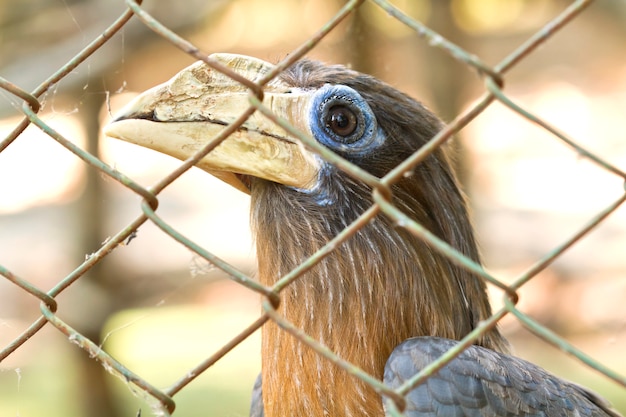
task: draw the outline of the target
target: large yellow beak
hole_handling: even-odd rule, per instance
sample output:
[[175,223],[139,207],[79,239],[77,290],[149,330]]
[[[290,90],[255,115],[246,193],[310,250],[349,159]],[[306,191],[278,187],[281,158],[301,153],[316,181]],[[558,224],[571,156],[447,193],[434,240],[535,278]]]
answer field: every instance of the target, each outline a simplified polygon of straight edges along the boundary
[[[139,95],[119,112],[112,123],[103,128],[106,135],[158,151],[182,160],[189,158],[209,142],[227,125],[235,120],[250,107],[248,89],[244,86],[200,61],[184,69],[170,80]],[[195,165],[246,193],[250,191],[235,173],[257,177],[294,187],[306,189],[314,186],[319,168],[317,159],[285,131],[260,113],[256,111],[240,128],[221,143]],[[308,110],[312,95],[307,91],[294,89],[279,80],[274,80],[265,87],[263,103],[277,115],[285,119],[302,132],[310,134],[308,122]],[[228,54],[214,54],[210,57],[252,81],[257,80],[273,68],[272,64],[250,57]]]

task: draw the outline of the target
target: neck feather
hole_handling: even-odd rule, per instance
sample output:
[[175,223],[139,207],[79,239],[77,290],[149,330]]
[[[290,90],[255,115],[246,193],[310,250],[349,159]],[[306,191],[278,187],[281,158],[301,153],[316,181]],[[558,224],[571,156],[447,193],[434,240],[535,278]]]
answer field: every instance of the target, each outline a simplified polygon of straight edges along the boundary
[[[437,336],[458,340],[472,330],[479,321],[487,318],[491,313],[483,282],[451,262],[405,230],[394,226],[386,216],[379,215],[331,254],[281,292],[280,314],[340,356],[381,380],[385,362],[395,347],[405,339],[418,336]],[[291,415],[331,416],[383,416],[381,397],[359,380],[325,359],[273,323],[264,326],[262,347],[263,365],[263,389],[265,412],[268,417]],[[268,286],[296,267],[337,234],[370,205],[366,190],[355,190],[355,184],[343,192],[346,202],[336,201],[332,209],[321,208],[293,190],[273,184],[264,184],[253,192],[252,219],[256,237],[260,281]],[[464,206],[461,200],[461,219],[452,219],[461,225],[441,227],[433,222],[433,215],[407,194],[397,201],[401,209],[423,223],[450,243],[471,258],[478,261],[478,254]],[[478,343],[496,350],[506,349],[502,338],[495,329]]]

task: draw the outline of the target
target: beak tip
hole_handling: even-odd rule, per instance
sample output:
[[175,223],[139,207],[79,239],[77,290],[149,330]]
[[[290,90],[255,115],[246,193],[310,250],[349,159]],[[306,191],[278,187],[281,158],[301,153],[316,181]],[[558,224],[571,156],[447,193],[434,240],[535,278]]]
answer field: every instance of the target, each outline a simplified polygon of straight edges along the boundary
[[119,119],[116,118],[103,127],[102,131],[105,136],[108,137],[113,138],[117,138],[115,134],[115,127],[112,125],[117,122]]

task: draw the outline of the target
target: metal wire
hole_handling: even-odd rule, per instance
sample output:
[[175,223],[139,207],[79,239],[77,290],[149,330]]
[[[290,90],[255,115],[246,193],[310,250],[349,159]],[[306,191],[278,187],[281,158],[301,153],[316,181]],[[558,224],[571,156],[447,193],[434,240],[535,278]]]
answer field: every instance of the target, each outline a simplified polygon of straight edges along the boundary
[[[130,190],[142,199],[138,216],[47,292],[0,264],[0,275],[29,294],[41,301],[41,316],[25,331],[0,351],[0,362],[11,355],[46,325],[58,330],[108,370],[154,398],[161,406],[165,415],[173,414],[175,406],[174,396],[244,340],[271,320],[323,356],[371,386],[384,397],[391,415],[401,416],[404,405],[404,395],[451,360],[507,315],[515,316],[524,327],[626,388],[626,378],[575,348],[517,308],[518,290],[602,222],[626,201],[625,193],[530,268],[508,284],[458,252],[394,206],[391,197],[390,185],[397,181],[495,102],[500,102],[567,145],[580,155],[610,173],[626,180],[625,172],[587,149],[516,103],[502,91],[506,72],[513,68],[584,11],[592,0],[576,1],[498,64],[492,66],[456,45],[385,0],[371,0],[374,4],[422,37],[433,48],[438,48],[465,65],[476,70],[485,82],[485,92],[481,99],[450,123],[417,152],[382,178],[377,178],[338,156],[272,113],[262,102],[264,86],[288,67],[314,48],[348,16],[363,4],[363,0],[350,0],[313,35],[281,61],[262,79],[255,82],[246,79],[208,57],[206,53],[158,21],[143,8],[140,1],[126,0],[128,8],[123,14],[86,47],[32,91],[28,92],[8,80],[0,78],[0,88],[24,102],[22,108],[23,118],[0,143],[0,153],[16,141],[28,126],[35,126],[87,164]],[[281,316],[276,309],[280,301],[281,291],[337,248],[379,213],[383,213],[456,263],[503,290],[504,306],[483,322],[454,348],[397,389],[392,389],[376,378],[336,355],[333,351],[305,333]],[[374,204],[346,229],[297,268],[282,277],[271,287],[266,287],[193,241],[156,214],[161,192],[241,126],[255,112],[259,112],[282,127],[328,161],[371,187]],[[74,144],[38,116],[41,96],[111,39],[134,16],[153,31],[186,53],[248,87],[250,91],[250,105],[247,111],[210,141],[203,148],[150,188],[146,188]],[[85,273],[104,259],[146,222],[152,222],[166,234],[224,272],[235,282],[257,293],[264,298],[263,306],[264,314],[223,347],[187,373],[167,389],[159,389],[140,376],[135,374],[82,334],[63,321],[56,313],[58,295],[84,277]]]

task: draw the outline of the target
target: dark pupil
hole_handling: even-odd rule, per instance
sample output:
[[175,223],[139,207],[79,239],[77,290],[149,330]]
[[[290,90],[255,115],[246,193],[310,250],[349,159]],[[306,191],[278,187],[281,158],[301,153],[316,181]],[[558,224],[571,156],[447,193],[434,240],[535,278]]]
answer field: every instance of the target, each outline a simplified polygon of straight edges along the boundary
[[356,130],[357,124],[357,117],[350,109],[344,106],[335,106],[329,109],[328,114],[327,126],[336,134],[342,136],[348,136]]

